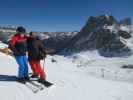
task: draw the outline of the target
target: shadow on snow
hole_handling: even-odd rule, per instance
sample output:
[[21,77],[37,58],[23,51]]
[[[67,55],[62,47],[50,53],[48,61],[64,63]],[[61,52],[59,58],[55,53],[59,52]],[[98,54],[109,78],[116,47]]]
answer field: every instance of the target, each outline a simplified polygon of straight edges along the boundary
[[14,75],[0,75],[0,81],[9,81],[10,82],[17,81],[17,77]]

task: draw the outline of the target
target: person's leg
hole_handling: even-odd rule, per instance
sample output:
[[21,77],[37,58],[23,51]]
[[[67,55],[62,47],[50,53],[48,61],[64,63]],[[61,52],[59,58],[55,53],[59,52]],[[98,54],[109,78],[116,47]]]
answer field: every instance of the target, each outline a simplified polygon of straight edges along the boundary
[[36,65],[37,67],[36,68],[40,77],[41,80],[46,80],[46,75],[44,71],[41,67],[40,61],[36,61]]
[[26,56],[23,56],[23,62],[25,67],[24,68],[24,77],[27,78],[28,78],[29,74],[28,76],[28,61]]
[[33,72],[33,75],[38,75],[38,73],[36,69],[36,62],[34,60],[30,60],[32,61],[29,61],[29,63]]
[[21,56],[15,56],[16,62],[17,62],[19,66],[18,73],[18,77],[20,78],[24,78],[24,73],[23,75],[24,71],[24,66],[25,68],[23,61],[23,57]]

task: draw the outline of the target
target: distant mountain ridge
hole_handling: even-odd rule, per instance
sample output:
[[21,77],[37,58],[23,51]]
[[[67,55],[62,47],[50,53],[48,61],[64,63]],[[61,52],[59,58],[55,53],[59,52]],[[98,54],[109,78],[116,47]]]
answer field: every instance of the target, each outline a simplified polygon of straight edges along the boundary
[[131,20],[129,20],[129,18],[119,22],[113,16],[105,15],[99,15],[101,16],[93,17],[94,16],[89,17],[88,21],[78,34],[72,38],[68,45],[67,50],[70,52],[78,52],[90,50],[95,50],[97,49],[102,56],[120,56],[129,55],[131,52],[130,48],[120,40],[123,39],[128,39],[132,37],[131,35],[131,31],[130,32],[128,31],[122,30],[125,29],[121,27],[126,27],[126,29],[130,30],[132,29],[129,29],[132,24],[131,25]]

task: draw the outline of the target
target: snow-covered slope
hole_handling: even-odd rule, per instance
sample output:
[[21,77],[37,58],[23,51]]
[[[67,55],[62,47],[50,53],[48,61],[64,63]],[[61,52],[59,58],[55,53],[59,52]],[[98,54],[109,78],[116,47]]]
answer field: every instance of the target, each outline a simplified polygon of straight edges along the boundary
[[[75,64],[71,62],[68,58],[65,58],[61,56],[47,56],[45,67],[45,69],[47,73],[47,79],[55,84],[54,86],[48,89],[44,89],[44,90],[37,93],[38,94],[33,94],[30,90],[23,85],[19,83],[16,82],[0,81],[0,96],[2,100],[133,100],[133,84],[129,83],[116,81],[106,80],[99,78],[100,79],[91,76],[83,70],[79,68],[77,68]],[[16,75],[17,73],[17,65],[14,59],[13,58],[0,53],[0,79],[1,81],[2,75]],[[52,58],[56,60],[56,62],[51,62]]]
[[85,71],[85,73],[87,73],[91,75],[92,76],[98,77],[102,77],[106,79],[111,80],[120,81],[133,82],[133,68],[123,68],[123,66],[128,65],[133,65],[133,60],[132,62],[133,56],[122,58],[122,57],[109,58],[103,57],[98,54],[98,51],[89,52],[89,51],[87,52],[82,52],[78,54],[77,54],[74,55],[68,58],[72,60],[70,61],[73,62],[76,66]]
[[0,49],[4,49],[5,48],[9,46],[1,42],[0,43]]

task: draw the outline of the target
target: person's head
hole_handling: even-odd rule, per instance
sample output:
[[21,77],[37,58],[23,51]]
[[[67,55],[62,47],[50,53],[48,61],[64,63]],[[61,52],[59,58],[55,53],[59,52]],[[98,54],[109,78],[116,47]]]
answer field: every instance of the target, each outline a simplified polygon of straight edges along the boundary
[[25,32],[26,34],[26,29],[24,27],[20,26],[19,27],[18,26],[16,30],[17,34],[21,34],[19,35],[24,36]]
[[37,33],[35,32],[30,32],[29,36],[30,34],[30,37],[34,37],[32,38],[37,37]]

